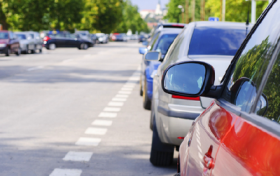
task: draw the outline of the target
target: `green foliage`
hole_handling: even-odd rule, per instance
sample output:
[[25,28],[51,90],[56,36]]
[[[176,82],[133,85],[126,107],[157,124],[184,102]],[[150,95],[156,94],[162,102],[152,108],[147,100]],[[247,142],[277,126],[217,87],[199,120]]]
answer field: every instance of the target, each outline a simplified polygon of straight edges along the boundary
[[[249,21],[251,18],[251,1],[239,0],[226,0],[226,21],[239,22],[245,22],[247,19],[247,15],[249,10]],[[169,22],[176,22],[178,21],[182,22],[181,11],[178,7],[178,5],[182,5],[185,9],[186,8],[186,0],[170,0],[170,1],[167,5],[168,11],[167,15],[163,18],[168,19]],[[205,20],[206,20],[210,17],[219,17],[221,20],[221,0],[205,0]],[[258,18],[268,5],[268,1],[257,1],[257,8],[256,17]],[[201,4],[201,0],[195,0],[195,20],[199,22],[201,18],[200,14]],[[189,18],[190,23],[192,21],[191,17],[192,13],[192,0],[188,0],[189,4],[189,8],[185,10],[184,17],[185,19],[187,13]]]
[[106,33],[110,33],[119,29],[123,32],[127,32],[130,28],[133,32],[138,31],[144,31],[148,29],[146,24],[141,18],[136,6],[132,6],[129,0],[124,1],[122,0],[0,0],[0,22],[4,29],[19,30],[25,30],[23,31],[32,30],[36,31],[43,30],[50,30],[54,29],[74,31],[76,29],[80,30],[99,31]]
[[117,32],[122,33],[127,32],[128,29],[131,29],[133,34],[134,33],[137,31],[139,32],[141,31],[148,32],[149,30],[147,25],[145,21],[143,20],[138,12],[138,8],[137,6],[133,6],[129,0],[125,0],[123,4],[123,19],[114,32]]

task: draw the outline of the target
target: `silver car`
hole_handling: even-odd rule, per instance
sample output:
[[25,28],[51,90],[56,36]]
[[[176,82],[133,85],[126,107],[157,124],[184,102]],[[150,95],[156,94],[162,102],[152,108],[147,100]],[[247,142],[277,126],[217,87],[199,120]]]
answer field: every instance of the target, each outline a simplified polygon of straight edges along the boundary
[[32,38],[31,35],[25,32],[15,32],[16,35],[19,40],[20,44],[21,52],[24,53],[30,53],[33,49],[34,51],[34,43]]
[[[150,127],[153,131],[152,144],[150,158],[152,164],[160,166],[166,166],[172,163],[173,159],[174,147],[178,150],[178,147],[181,143],[183,138],[187,133],[192,124],[194,119],[200,115],[210,103],[212,99],[201,97],[187,97],[171,95],[164,92],[161,86],[161,80],[164,70],[172,64],[188,60],[193,61],[203,61],[212,65],[215,70],[215,85],[219,85],[222,78],[233,57],[245,38],[251,26],[247,26],[243,23],[215,22],[191,22],[178,36],[170,47],[162,63],[159,67],[153,79],[153,91]],[[155,61],[155,59],[160,58],[154,51],[146,54],[145,58],[151,60],[151,55]],[[179,75],[182,77],[182,81],[186,78],[192,79],[192,75]],[[183,85],[186,90],[188,85]]]
[[34,46],[34,49],[30,51],[32,52],[30,53],[36,53],[37,49],[41,54],[43,46],[43,42],[42,38],[41,38],[39,33],[34,31],[27,31],[26,33],[30,34],[31,35]]

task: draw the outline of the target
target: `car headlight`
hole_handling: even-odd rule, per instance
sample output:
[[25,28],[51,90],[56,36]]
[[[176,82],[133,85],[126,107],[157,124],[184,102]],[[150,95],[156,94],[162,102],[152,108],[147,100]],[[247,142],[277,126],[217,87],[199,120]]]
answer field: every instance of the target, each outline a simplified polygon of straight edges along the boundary
[[6,44],[0,44],[0,47],[6,47]]

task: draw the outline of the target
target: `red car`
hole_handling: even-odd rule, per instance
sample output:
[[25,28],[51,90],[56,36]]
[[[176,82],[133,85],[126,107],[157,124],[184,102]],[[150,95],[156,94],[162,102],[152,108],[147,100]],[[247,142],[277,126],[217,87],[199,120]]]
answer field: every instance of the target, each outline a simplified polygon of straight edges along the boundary
[[[214,98],[210,106],[194,121],[190,130],[186,136],[178,136],[178,138],[183,140],[179,150],[178,165],[178,175],[185,176],[207,176],[246,176],[250,175],[259,176],[280,176],[280,168],[278,164],[280,160],[280,47],[280,2],[274,0],[267,8],[260,17],[237,52],[226,72],[219,86],[214,86],[215,72],[212,66],[206,63],[198,61],[193,61],[177,63],[167,68],[163,74],[162,85],[164,91],[170,94],[188,97],[194,97],[201,96]],[[185,75],[184,79],[181,75]]]
[[17,55],[19,55],[21,54],[21,50],[19,41],[14,33],[10,31],[6,31],[2,30],[1,32],[0,30],[0,53],[2,53],[8,56],[13,53]]

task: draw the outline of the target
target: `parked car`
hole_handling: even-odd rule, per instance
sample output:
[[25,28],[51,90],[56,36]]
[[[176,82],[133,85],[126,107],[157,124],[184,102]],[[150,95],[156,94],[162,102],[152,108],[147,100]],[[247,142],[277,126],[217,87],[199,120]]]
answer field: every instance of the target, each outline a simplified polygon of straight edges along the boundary
[[58,47],[76,47],[79,49],[88,49],[88,47],[92,47],[93,46],[93,42],[90,40],[83,37],[79,34],[71,34],[65,33],[67,34],[60,33],[58,34],[48,34],[44,39],[44,46],[48,49],[53,50]]
[[97,43],[99,42],[97,37],[96,34],[91,34],[91,39],[93,43],[93,46]]
[[[185,136],[189,130],[193,122],[210,103],[211,99],[203,97],[189,97],[166,94],[161,87],[161,78],[164,71],[167,68],[172,64],[184,61],[203,61],[212,64],[216,71],[215,78],[216,78],[215,85],[219,84],[222,77],[236,52],[245,38],[249,30],[245,23],[215,22],[191,22],[178,36],[171,46],[166,55],[163,62],[159,67],[153,79],[153,92],[151,112],[150,128],[153,130],[152,144],[150,161],[155,165],[170,165],[173,158],[174,146],[178,150],[179,145],[181,144],[182,140],[178,139],[179,136]],[[191,79],[193,75],[181,75],[182,77],[186,76]],[[150,54],[148,52],[145,57],[148,58]],[[158,56],[157,56],[152,59],[158,59]]]
[[[165,72],[163,77],[162,88],[166,93],[181,96],[194,97],[201,96],[213,98],[215,99],[194,122],[190,130],[184,139],[180,147],[179,156],[179,166],[178,170],[181,176],[194,176],[199,175],[228,176],[245,175],[276,176],[280,175],[280,170],[277,163],[280,159],[280,153],[279,149],[280,143],[280,109],[279,111],[280,97],[279,89],[280,83],[279,79],[280,69],[279,44],[280,22],[279,18],[280,14],[280,1],[273,1],[261,15],[234,57],[223,78],[220,85],[214,85],[214,78],[215,71],[211,65],[201,61],[181,62],[171,66]],[[197,79],[197,85],[193,84],[187,76],[183,77],[179,74],[193,74],[193,79]],[[197,68],[195,72],[185,72],[190,68]],[[185,89],[182,83],[188,84],[189,89]]]
[[43,40],[41,39],[39,33],[37,32],[31,31],[27,31],[25,32],[17,32],[15,33],[20,41],[21,51],[27,53],[31,52],[32,53],[36,53],[36,50],[38,50],[41,54],[43,45]]
[[[160,61],[146,61],[144,56],[142,57],[141,66],[141,72],[140,81],[141,79],[140,86],[140,93],[143,97],[143,105],[144,109],[148,109],[148,111],[151,107],[151,103],[153,91],[153,78],[156,72],[158,67],[161,63]],[[166,28],[159,31],[156,35],[153,41],[152,42],[150,51],[157,51],[161,53],[161,59],[163,59],[169,48],[169,47],[177,36],[182,30],[184,28]]]
[[19,41],[14,33],[10,31],[1,30],[0,33],[0,53],[5,54],[7,56],[14,53],[15,54],[19,56],[21,53],[20,45]]
[[117,35],[115,35],[115,41],[122,41],[127,42],[128,40],[127,35],[125,33],[121,33]]
[[141,42],[143,42],[147,40],[147,37],[144,35],[140,35],[138,39],[139,44]]
[[103,33],[96,33],[96,35],[98,39],[98,43],[108,43],[109,39],[107,35]]

